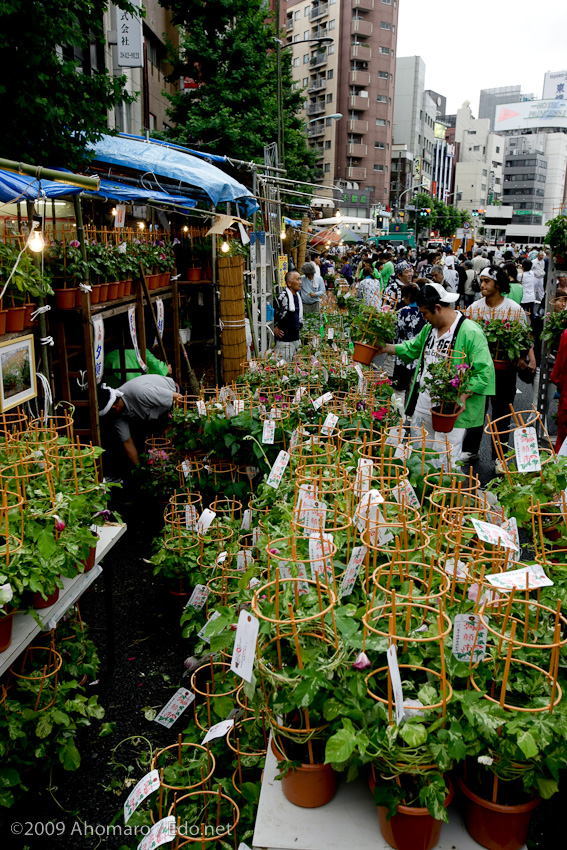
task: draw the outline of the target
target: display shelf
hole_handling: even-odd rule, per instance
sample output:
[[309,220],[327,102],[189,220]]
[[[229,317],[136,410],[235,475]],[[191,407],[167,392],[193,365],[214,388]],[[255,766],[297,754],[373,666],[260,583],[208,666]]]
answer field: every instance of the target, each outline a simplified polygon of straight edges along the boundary
[[95,565],[90,572],[79,574],[73,579],[62,578],[64,587],[56,603],[44,609],[37,610],[35,618],[32,614],[18,613],[13,617],[12,640],[10,647],[0,654],[0,676],[4,673],[33,639],[41,632],[55,627],[57,623],[66,612],[80,597],[85,591],[102,573],[102,568],[99,563],[125,533],[127,526],[123,524],[113,524],[97,528],[99,539],[96,550]]
[[[270,745],[268,747],[252,844],[253,850],[342,850],[346,847],[352,847],[358,850],[390,850],[390,846],[381,835],[375,806],[367,784],[361,776],[351,783],[340,782],[337,793],[333,800],[323,807],[312,809],[298,807],[289,802],[283,795],[281,782],[276,780],[277,763]],[[433,850],[482,850],[481,846],[470,837],[461,818],[452,805],[449,809],[449,823],[443,825],[440,840]]]

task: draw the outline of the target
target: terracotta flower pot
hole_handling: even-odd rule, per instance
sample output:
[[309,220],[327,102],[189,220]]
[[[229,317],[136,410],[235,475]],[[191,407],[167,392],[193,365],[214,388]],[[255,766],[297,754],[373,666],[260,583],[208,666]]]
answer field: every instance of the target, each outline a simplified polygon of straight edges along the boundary
[[15,610],[0,616],[0,652],[5,651],[11,644],[12,636],[13,618],[16,612]]
[[202,278],[203,268],[187,268],[187,281],[200,281]]
[[[427,808],[398,805],[396,814],[388,821],[387,816],[387,806],[376,806],[378,814],[380,830],[387,843],[396,850],[432,850],[438,843],[443,822],[432,817]],[[448,778],[448,792],[444,802],[445,809],[449,806],[454,794],[454,787]],[[369,785],[372,792],[375,784],[372,774],[369,779]]]
[[512,365],[511,360],[493,360],[493,363],[495,371],[507,371]]
[[63,289],[55,291],[55,299],[57,308],[63,310],[75,309],[76,290],[74,289]]
[[0,310],[0,335],[4,335],[6,333],[7,315],[7,310]]
[[35,609],[43,609],[49,607],[57,602],[60,594],[59,588],[55,588],[57,589],[45,599],[42,596],[40,592],[33,592],[31,598],[31,606]]
[[82,307],[82,290],[78,287],[75,291],[76,295],[75,300],[75,307],[80,308]]
[[561,535],[561,533],[559,529],[555,526],[550,526],[543,529],[543,536],[552,541],[558,540]]
[[92,286],[91,297],[91,305],[99,304],[100,299],[100,292],[101,288],[100,284],[96,284]]
[[28,303],[25,305],[24,328],[32,328],[34,324],[34,320],[32,320],[31,316],[33,312],[37,309],[37,305],[32,303]]
[[115,301],[118,297],[119,286],[118,282],[108,282],[108,294],[107,301]]
[[443,433],[451,433],[460,414],[456,413],[449,414],[445,413],[441,413],[438,409],[431,409],[432,423],[435,431]]
[[163,272],[160,276],[161,280],[160,285],[162,287],[169,287],[171,274],[168,270],[168,272]]
[[108,283],[103,283],[99,285],[100,287],[99,303],[105,303],[108,299],[108,290],[109,286]]
[[459,778],[458,785],[465,798],[465,820],[467,829],[472,838],[488,850],[518,850],[525,845],[532,813],[541,801],[538,797],[525,803],[513,806],[493,803],[479,797],[475,794]]
[[[337,775],[330,765],[320,764],[303,764],[295,770],[291,768],[281,780],[282,790],[287,800],[297,806],[305,808],[318,808],[330,802],[335,795],[337,788]],[[272,739],[271,744],[272,750],[278,761],[283,761],[283,756]]]
[[379,351],[375,348],[365,343],[355,341],[354,346],[353,361],[367,365],[371,364],[373,359]]
[[19,332],[24,329],[25,311],[25,307],[11,307],[7,309],[6,328],[6,333]]
[[133,284],[131,279],[128,279],[124,281],[124,295],[125,297],[130,296],[132,292],[132,288]]
[[118,281],[118,293],[117,298],[120,299],[124,297],[125,291],[125,282],[123,279],[122,281]]

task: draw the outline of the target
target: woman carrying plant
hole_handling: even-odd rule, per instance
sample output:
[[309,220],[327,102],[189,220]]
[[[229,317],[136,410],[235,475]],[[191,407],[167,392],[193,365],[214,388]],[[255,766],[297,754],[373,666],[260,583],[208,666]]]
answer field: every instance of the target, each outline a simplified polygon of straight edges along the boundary
[[[484,419],[485,397],[494,393],[494,368],[485,336],[478,325],[455,311],[454,305],[459,297],[457,293],[449,293],[439,284],[427,283],[416,296],[416,302],[424,319],[427,323],[415,338],[397,345],[389,344],[382,346],[381,351],[397,355],[405,364],[417,360],[418,364],[406,408],[406,414],[412,417],[412,426],[424,426],[431,440],[444,441],[445,435],[451,444],[453,463],[460,458],[465,429],[481,425]],[[428,388],[430,368],[438,361],[450,357],[453,350],[462,354],[467,370],[466,391],[460,395],[461,408],[453,430],[448,433],[435,432],[432,418],[432,396]],[[452,380],[460,383],[461,378],[456,374]]]
[[[509,362],[508,368],[495,369],[495,394],[486,398],[486,408],[491,402],[491,418],[498,421],[497,428],[505,444],[506,438],[503,433],[509,430],[510,406],[515,401],[517,372],[519,368],[533,374],[537,365],[526,315],[520,304],[507,297],[510,285],[509,277],[501,267],[491,266],[481,270],[480,281],[482,298],[470,306],[469,311],[470,318],[480,322],[489,343],[496,345],[495,352],[502,351],[495,359],[502,363],[505,357]],[[468,462],[477,460],[483,433],[483,424],[477,427],[468,429],[463,445],[462,460]],[[492,457],[495,462],[497,457],[496,446],[492,444]],[[526,366],[525,355],[526,351],[528,355],[528,363]]]

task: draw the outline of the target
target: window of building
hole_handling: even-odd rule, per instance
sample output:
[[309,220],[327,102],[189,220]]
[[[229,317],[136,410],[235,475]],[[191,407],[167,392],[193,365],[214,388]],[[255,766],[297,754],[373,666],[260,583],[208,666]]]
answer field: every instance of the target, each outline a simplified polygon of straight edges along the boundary
[[335,70],[331,69],[327,71],[327,75],[326,77],[328,80],[333,79],[334,75],[334,71]]
[[293,65],[294,67],[298,67],[299,65],[299,57],[295,57],[293,61]]
[[482,171],[482,176],[485,177],[487,176],[487,171],[488,170],[484,169]]
[[150,111],[149,116],[149,129],[151,130],[155,130],[156,128],[156,116],[152,113]]
[[389,143],[386,143],[386,150],[389,151],[390,147]]
[[382,149],[386,148],[385,147],[385,143],[381,141],[375,141],[375,148]]
[[307,78],[303,78],[303,87],[307,87],[309,82],[309,79]]
[[384,47],[382,45],[379,49],[379,53],[381,54],[388,55],[390,54],[390,50],[388,47]]
[[386,121],[385,119],[377,118],[376,121],[376,126],[386,126]]
[[393,82],[393,76],[390,72],[390,82]]
[[486,184],[481,184],[481,191],[486,191]]
[[294,20],[299,20],[301,16],[301,11],[299,10],[295,11]]
[[387,71],[378,71],[378,77],[382,79],[386,79],[387,80],[389,75]]
[[298,33],[299,34],[294,35],[293,40],[294,44],[295,43],[299,41],[300,41],[301,37],[302,36]]
[[299,81],[294,81],[292,86],[293,90],[297,90],[299,87]]
[[500,148],[498,145],[495,149],[495,151],[497,154],[500,153]]
[[332,93],[328,94],[327,94],[326,98],[326,102],[328,103],[332,103],[333,97]]
[[308,64],[309,62],[310,57],[309,54],[304,54],[303,59],[303,64]]
[[381,172],[385,171],[384,170],[384,168],[383,164],[377,164],[379,163],[375,164],[374,165],[374,171]]
[[395,56],[395,52],[393,48],[391,51],[392,58],[393,57]]
[[387,127],[390,128],[390,122],[388,119],[387,123]]
[[390,31],[391,30],[391,26],[390,22],[382,21],[381,22],[380,27],[382,30],[386,30]]
[[306,41],[310,40],[310,31],[305,31],[303,35],[303,39]]
[[382,0],[382,3],[385,5],[392,5],[392,0]]
[[331,140],[326,140],[325,143],[325,149],[327,149],[327,150],[331,148]]
[[331,164],[329,163],[325,163],[324,167],[324,171],[327,173],[329,173],[331,169]]
[[326,126],[331,126],[332,124],[333,119],[331,118],[326,118]]
[[474,146],[473,149],[474,151],[478,151],[480,150],[480,146]]
[[380,103],[387,103],[387,96],[383,95],[378,95],[377,98],[377,102]]
[[330,44],[327,49],[328,54],[334,54],[335,50],[335,46],[334,44]]
[[335,28],[335,21],[334,19],[329,21],[328,29],[330,30],[334,30]]

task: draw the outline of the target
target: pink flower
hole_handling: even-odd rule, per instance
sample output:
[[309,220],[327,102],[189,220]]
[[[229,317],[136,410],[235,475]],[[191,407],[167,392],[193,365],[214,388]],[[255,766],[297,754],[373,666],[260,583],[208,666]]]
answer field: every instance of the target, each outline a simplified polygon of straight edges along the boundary
[[468,591],[468,597],[470,601],[476,602],[478,598],[479,590],[479,585],[476,583],[472,583]]
[[280,554],[280,552],[279,550],[275,548],[272,548],[269,550],[271,555],[276,555]]
[[62,532],[65,528],[65,524],[63,520],[58,516],[54,514],[55,523],[55,527],[58,532]]
[[460,364],[456,366],[456,370],[459,372],[463,372],[469,369],[469,365],[467,364]]
[[382,407],[377,411],[373,411],[371,415],[373,416],[371,417],[378,420],[382,420],[387,412],[387,408],[386,407]]
[[277,395],[277,393],[274,397],[275,401],[281,401],[282,397],[281,395]]
[[80,247],[80,243],[78,240],[74,239],[70,241],[70,247],[76,248]]
[[353,669],[361,671],[371,667],[371,662],[367,656],[364,652],[360,652],[352,665]]
[[457,388],[459,386],[460,382],[460,378],[457,376],[450,381],[450,384],[455,388]]
[[164,253],[160,253],[159,259],[162,260],[166,260],[166,255]]

